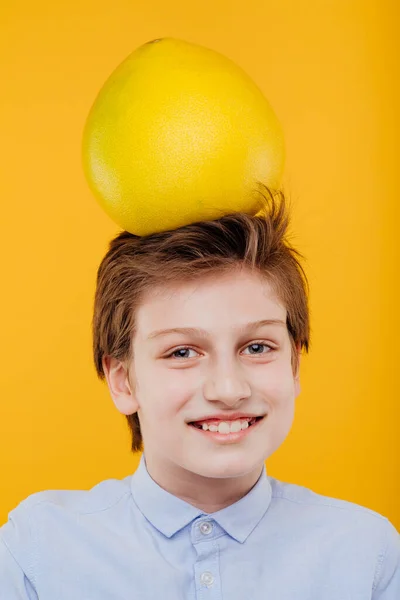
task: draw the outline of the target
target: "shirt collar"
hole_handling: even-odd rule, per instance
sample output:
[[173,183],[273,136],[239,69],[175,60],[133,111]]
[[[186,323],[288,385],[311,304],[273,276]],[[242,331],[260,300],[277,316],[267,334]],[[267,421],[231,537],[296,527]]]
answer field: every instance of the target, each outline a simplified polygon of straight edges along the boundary
[[228,534],[239,542],[243,543],[257,525],[266,512],[271,502],[272,490],[265,465],[257,482],[247,494],[235,503],[212,514],[208,514],[165,490],[152,479],[147,470],[144,453],[143,452],[137,469],[131,477],[131,491],[134,501],[145,518],[164,535],[169,538],[199,516],[206,515],[216,521]]

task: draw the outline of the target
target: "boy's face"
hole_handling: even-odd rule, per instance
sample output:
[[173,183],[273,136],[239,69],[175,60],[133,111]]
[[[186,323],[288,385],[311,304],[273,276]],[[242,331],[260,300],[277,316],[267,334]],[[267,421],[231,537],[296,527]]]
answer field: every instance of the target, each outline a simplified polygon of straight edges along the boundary
[[[129,366],[129,382],[121,364],[115,360],[107,377],[113,399],[120,412],[127,414],[138,412],[143,438],[146,461],[159,471],[189,472],[207,478],[239,477],[261,468],[262,463],[282,444],[292,426],[295,400],[300,391],[299,382],[292,371],[290,338],[286,326],[286,309],[277,301],[269,285],[258,276],[247,272],[236,272],[153,292],[141,305],[136,314],[137,331],[133,340],[134,359]],[[229,418],[235,412],[256,415],[266,415],[257,425],[247,428],[245,436],[235,442],[219,439],[193,427],[188,423],[222,412]],[[172,332],[155,336],[157,330],[182,327],[201,328],[206,334]],[[266,319],[273,319],[283,322],[246,329],[245,324]]]

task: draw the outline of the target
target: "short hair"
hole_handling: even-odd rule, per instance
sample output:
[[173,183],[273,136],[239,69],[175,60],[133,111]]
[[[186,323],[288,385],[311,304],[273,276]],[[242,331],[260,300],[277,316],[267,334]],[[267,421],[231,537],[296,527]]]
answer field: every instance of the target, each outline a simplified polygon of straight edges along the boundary
[[[98,377],[104,381],[103,358],[107,355],[127,363],[134,359],[132,341],[136,330],[135,321],[136,312],[144,295],[156,287],[190,282],[206,276],[245,269],[264,277],[287,312],[286,322],[292,349],[292,370],[298,372],[298,349],[309,352],[310,332],[308,297],[309,287],[306,275],[299,259],[304,257],[287,240],[288,227],[290,220],[286,197],[282,191],[272,191],[262,185],[260,195],[260,207],[256,216],[236,211],[217,219],[200,221],[174,229],[140,236],[122,230],[109,244],[109,248],[98,269],[92,325],[94,362]],[[144,450],[138,414],[126,415],[132,439],[131,449],[133,453]],[[162,219],[161,213],[157,218]]]

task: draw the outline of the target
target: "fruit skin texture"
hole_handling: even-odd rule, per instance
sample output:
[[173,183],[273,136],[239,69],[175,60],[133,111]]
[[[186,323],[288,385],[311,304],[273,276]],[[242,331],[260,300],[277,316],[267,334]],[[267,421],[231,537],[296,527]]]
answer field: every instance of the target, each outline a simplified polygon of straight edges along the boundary
[[119,65],[102,87],[88,115],[83,134],[83,167],[89,186],[105,212],[123,229],[140,236],[175,228],[201,220],[212,220],[235,211],[256,214],[259,206],[258,181],[276,190],[279,186],[284,160],[284,140],[279,122],[261,91],[243,70],[230,60],[217,52],[198,45],[171,38],[164,38],[140,46]]

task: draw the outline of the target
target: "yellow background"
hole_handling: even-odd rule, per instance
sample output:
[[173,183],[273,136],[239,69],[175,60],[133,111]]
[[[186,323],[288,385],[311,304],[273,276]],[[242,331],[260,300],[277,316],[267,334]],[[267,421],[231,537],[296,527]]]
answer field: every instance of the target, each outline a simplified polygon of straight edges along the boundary
[[125,418],[116,411],[106,385],[97,381],[92,363],[90,326],[96,270],[117,227],[98,206],[84,181],[80,155],[82,128],[91,105],[101,85],[118,64],[139,44],[168,35],[204,45],[226,54],[246,70],[264,91],[284,126],[287,149],[285,188],[294,203],[292,240],[304,254],[311,287],[312,349],[302,364],[302,388],[293,429],[283,446],[266,462],[270,476],[304,485],[320,493],[363,504],[385,515],[400,529],[398,346],[399,181],[397,176],[399,125],[397,18],[395,2],[261,0],[208,2],[173,0],[147,2],[88,0],[62,2],[9,2],[0,17],[1,104],[0,119],[1,141],[1,279],[0,524],[6,521],[8,512],[27,495],[45,489],[87,489],[106,478],[121,478],[135,471],[139,458],[129,453],[130,440]]

